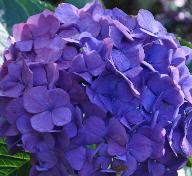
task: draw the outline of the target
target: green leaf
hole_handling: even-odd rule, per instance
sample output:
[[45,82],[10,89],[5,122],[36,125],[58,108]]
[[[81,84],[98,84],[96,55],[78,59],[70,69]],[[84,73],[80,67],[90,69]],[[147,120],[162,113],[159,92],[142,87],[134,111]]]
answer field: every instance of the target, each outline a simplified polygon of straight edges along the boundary
[[54,10],[54,8],[51,4],[47,3],[37,0],[27,0],[29,1],[23,0],[16,0],[17,2],[18,3],[24,8],[27,13],[27,16],[31,16],[32,15],[40,12],[44,10],[45,9]]
[[[54,11],[55,7],[52,5],[50,3],[38,0],[31,0],[33,3],[37,5],[39,9],[44,10],[44,9],[48,9],[52,11]],[[25,1],[26,0],[24,0],[24,1]]]
[[51,4],[43,2],[39,0],[0,0],[0,14],[3,14],[1,15],[0,16],[0,22],[1,22],[5,23],[7,28],[10,33],[11,31],[11,29],[14,24],[22,22],[27,20],[28,17],[37,13],[39,13],[43,11],[44,9],[48,9],[53,10],[54,8]]
[[20,152],[14,155],[10,155],[7,149],[7,147],[4,141],[2,140],[0,140],[0,176],[27,176],[29,175],[30,163],[30,158],[28,154],[24,152]]
[[190,48],[192,48],[192,43],[188,41],[185,41],[187,40],[180,38],[182,37],[177,37],[177,38],[182,46],[186,46]]
[[191,156],[188,160],[187,165],[188,167],[192,167],[192,160]]
[[81,8],[87,3],[93,1],[91,0],[65,0],[65,2],[70,3],[74,5],[79,8]]
[[2,64],[3,60],[3,52],[6,47],[7,47],[7,43],[8,33],[4,27],[3,24],[0,23],[0,66]]
[[90,149],[94,150],[98,147],[97,146],[96,144],[91,144],[93,145],[87,145],[87,148]]
[[[177,38],[182,46],[186,46],[190,48],[192,48],[192,43],[188,41],[185,41],[187,40],[180,38],[182,37],[177,37]],[[191,62],[187,65],[190,72],[191,74],[192,72],[192,62]],[[192,164],[192,161],[191,162]]]
[[13,0],[0,0],[0,5],[2,12],[3,10],[3,14],[2,18],[3,18],[2,22],[6,23],[7,28],[10,32],[10,30],[13,24],[18,23],[25,20],[27,17],[27,13],[17,1]]

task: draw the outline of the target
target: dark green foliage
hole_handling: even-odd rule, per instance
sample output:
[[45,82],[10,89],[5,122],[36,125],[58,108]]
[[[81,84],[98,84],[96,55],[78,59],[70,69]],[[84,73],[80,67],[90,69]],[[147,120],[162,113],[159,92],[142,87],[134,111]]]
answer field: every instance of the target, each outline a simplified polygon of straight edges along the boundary
[[64,2],[70,3],[74,5],[79,8],[83,7],[86,3],[90,2],[90,0],[67,0]]
[[27,176],[29,175],[30,163],[30,159],[28,154],[24,152],[20,152],[14,155],[10,155],[7,149],[7,147],[3,140],[0,140],[0,176]]

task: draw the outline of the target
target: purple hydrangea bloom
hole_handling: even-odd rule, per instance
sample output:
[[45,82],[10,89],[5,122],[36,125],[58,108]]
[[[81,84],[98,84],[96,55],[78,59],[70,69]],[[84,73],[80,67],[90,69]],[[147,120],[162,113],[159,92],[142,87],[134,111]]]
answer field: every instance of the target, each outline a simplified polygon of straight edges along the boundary
[[62,126],[70,122],[71,120],[72,113],[70,109],[70,99],[67,93],[63,90],[58,88],[49,90],[47,90],[47,88],[43,86],[38,86],[32,88],[25,92],[23,99],[24,103],[24,107],[28,113],[31,113],[32,115],[31,119],[30,119],[32,127],[36,130],[40,132],[47,132],[53,130],[55,124],[57,126]]
[[32,166],[30,176],[67,176],[71,175],[88,176],[114,176],[118,175],[127,176],[176,176],[178,170],[186,164],[187,160],[192,154],[192,77],[186,65],[192,55],[192,50],[181,46],[174,35],[167,32],[161,23],[157,21],[149,11],[140,9],[137,16],[129,16],[118,8],[106,9],[96,0],[79,9],[69,3],[63,3],[53,12],[46,10],[39,14],[30,17],[27,22],[14,25],[11,45],[4,53],[4,62],[0,71],[0,136],[6,137],[8,146],[21,147],[30,153]]

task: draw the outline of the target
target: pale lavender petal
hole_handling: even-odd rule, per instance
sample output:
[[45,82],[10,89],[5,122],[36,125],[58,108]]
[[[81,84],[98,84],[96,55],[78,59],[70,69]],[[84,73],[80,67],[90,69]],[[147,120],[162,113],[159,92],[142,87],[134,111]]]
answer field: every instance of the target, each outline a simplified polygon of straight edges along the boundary
[[43,132],[47,132],[52,130],[54,126],[52,118],[51,113],[47,111],[34,115],[31,119],[31,122],[32,128],[36,130],[36,131]]
[[52,114],[53,123],[58,126],[62,126],[68,124],[71,120],[71,118],[72,114],[70,109],[69,108],[61,107],[62,108],[57,108],[55,109],[51,112]]

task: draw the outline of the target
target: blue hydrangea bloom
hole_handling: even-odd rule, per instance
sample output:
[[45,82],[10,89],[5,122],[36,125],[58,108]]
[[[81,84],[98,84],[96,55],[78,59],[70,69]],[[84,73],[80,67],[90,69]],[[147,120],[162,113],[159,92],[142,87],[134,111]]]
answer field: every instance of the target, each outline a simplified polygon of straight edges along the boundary
[[39,14],[30,17],[26,22],[14,25],[10,45],[4,52],[4,61],[0,71],[0,136],[6,137],[8,146],[12,149],[20,147],[31,154],[32,167],[29,176],[67,176],[71,175],[84,176],[114,176],[118,175],[127,176],[177,176],[177,171],[185,165],[188,158],[192,156],[192,77],[187,67],[192,55],[192,50],[186,47],[181,46],[174,35],[167,32],[161,23],[157,21],[149,11],[141,9],[136,16],[129,16],[118,8],[106,9],[96,0],[79,9],[72,5],[67,3],[60,4],[54,13],[47,10]]

